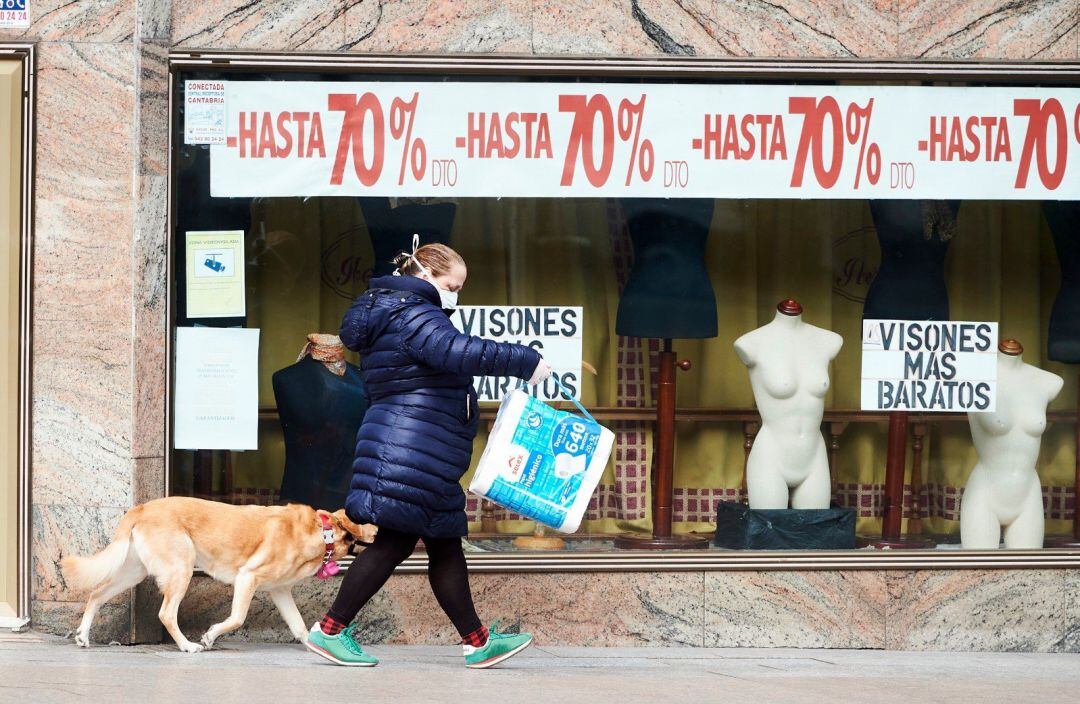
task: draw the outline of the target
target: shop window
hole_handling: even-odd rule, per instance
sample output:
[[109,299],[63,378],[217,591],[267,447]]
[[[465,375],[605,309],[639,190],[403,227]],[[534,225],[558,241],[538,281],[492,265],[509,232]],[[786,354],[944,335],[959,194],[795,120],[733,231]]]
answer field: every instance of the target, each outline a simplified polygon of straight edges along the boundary
[[[654,416],[659,359],[667,337],[691,369],[678,373],[671,517],[676,532],[712,539],[718,526],[746,532],[747,464],[754,447],[764,483],[779,483],[787,501],[786,474],[802,472],[826,506],[863,536],[881,536],[890,510],[901,535],[937,550],[960,549],[961,495],[980,457],[965,413],[906,413],[903,434],[891,439],[889,414],[863,410],[863,319],[994,322],[1003,339],[1021,341],[1024,362],[1061,377],[1063,388],[1047,392],[1046,431],[1025,450],[1037,466],[1036,513],[1048,536],[1070,534],[1075,510],[1077,339],[1071,316],[1073,251],[1080,227],[1075,203],[1036,199],[872,200],[853,198],[599,198],[304,196],[215,197],[212,147],[185,139],[185,81],[274,81],[283,95],[298,81],[406,81],[411,85],[476,77],[184,71],[174,74],[172,268],[174,383],[185,329],[257,329],[257,424],[248,451],[176,445],[171,458],[169,492],[233,503],[273,504],[292,500],[340,508],[349,490],[355,430],[366,407],[356,353],[348,352],[343,376],[303,353],[313,333],[335,335],[349,306],[419,233],[422,242],[443,242],[461,253],[469,267],[461,305],[583,307],[582,357],[599,371],[575,377],[582,403],[616,435],[614,450],[578,533],[567,538],[567,549],[614,550],[616,535],[650,531],[657,443]],[[513,550],[512,537],[533,532],[534,523],[469,494],[470,542],[476,550]],[[821,336],[803,344],[781,336],[741,337],[786,316],[821,329]],[[484,404],[472,465],[478,461],[498,404]],[[227,277],[236,266],[238,285],[198,292],[199,274]],[[890,452],[902,462],[899,490],[886,484]],[[313,372],[335,388],[330,397],[315,394]],[[820,426],[802,427],[816,405],[824,406]],[[993,429],[975,428],[976,440],[993,448]],[[484,77],[507,85],[535,78]],[[253,149],[263,128],[250,125]],[[794,517],[790,529],[797,537],[803,517]],[[786,148],[796,150],[798,134],[790,134]],[[173,439],[181,421],[173,407]]]

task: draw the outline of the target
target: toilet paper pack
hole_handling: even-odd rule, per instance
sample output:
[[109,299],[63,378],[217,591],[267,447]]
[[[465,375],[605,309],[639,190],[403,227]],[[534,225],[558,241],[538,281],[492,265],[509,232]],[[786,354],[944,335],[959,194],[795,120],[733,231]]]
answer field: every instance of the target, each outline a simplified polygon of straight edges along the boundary
[[569,533],[576,531],[608,461],[614,440],[614,433],[594,421],[569,412],[557,410],[519,390],[515,390],[503,400],[487,443],[469,488],[472,492],[489,499],[499,505],[562,532]]

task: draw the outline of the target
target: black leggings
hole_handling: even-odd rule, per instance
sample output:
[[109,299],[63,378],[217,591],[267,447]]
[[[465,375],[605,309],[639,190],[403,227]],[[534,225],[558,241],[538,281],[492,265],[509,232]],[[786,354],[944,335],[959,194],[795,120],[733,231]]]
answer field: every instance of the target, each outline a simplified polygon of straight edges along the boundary
[[[335,600],[327,613],[339,623],[350,624],[362,608],[382,587],[398,565],[412,553],[420,536],[380,528],[373,543],[358,555],[347,571]],[[428,576],[432,590],[439,604],[463,638],[482,627],[473,605],[465,560],[460,537],[440,539],[424,538],[429,560]]]

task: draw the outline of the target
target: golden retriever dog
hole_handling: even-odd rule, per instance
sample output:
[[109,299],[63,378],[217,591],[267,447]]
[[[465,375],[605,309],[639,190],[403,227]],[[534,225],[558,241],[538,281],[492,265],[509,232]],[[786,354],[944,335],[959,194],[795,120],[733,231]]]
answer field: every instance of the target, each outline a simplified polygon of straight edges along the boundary
[[[192,498],[170,497],[151,501],[129,510],[121,520],[111,544],[93,557],[67,557],[60,562],[66,583],[84,591],[92,590],[75,638],[78,645],[88,647],[91,624],[101,605],[117,594],[135,586],[149,575],[154,577],[163,595],[159,618],[182,652],[192,653],[211,648],[218,637],[242,626],[255,591],[267,590],[294,637],[303,641],[308,631],[293,599],[292,586],[320,571],[326,561],[346,557],[355,543],[370,543],[377,530],[375,526],[354,524],[341,510],[334,513],[294,504],[278,507],[232,505]],[[190,642],[177,626],[177,611],[197,567],[215,579],[233,586],[232,610],[227,619],[210,627],[198,644]],[[324,519],[333,529],[332,550],[324,537]]]

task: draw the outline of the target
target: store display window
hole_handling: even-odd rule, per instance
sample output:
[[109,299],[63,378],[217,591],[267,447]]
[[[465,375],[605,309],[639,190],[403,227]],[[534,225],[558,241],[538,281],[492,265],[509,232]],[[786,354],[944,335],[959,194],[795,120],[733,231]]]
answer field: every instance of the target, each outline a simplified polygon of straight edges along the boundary
[[[952,122],[947,105],[921,149],[939,160],[1023,161],[1042,186],[1029,197],[978,197],[979,180],[907,198],[895,196],[914,166],[888,157],[888,134],[858,149],[872,110],[854,99],[855,113],[787,102],[788,131],[777,136],[775,120],[728,118],[739,108],[726,105],[704,119],[703,148],[713,160],[805,159],[805,177],[828,181],[842,147],[848,175],[894,182],[888,197],[833,196],[822,186],[805,196],[729,197],[746,184],[730,185],[676,159],[638,157],[612,178],[693,179],[694,186],[720,195],[500,195],[516,185],[490,180],[491,195],[449,192],[307,195],[303,163],[291,177],[285,165],[299,153],[334,161],[330,178],[375,177],[372,153],[341,145],[340,133],[296,108],[262,114],[237,98],[224,114],[242,133],[216,132],[211,113],[201,113],[223,83],[253,83],[282,97],[323,82],[400,85],[402,102],[356,113],[356,140],[372,140],[373,120],[399,139],[380,167],[404,183],[422,169],[427,183],[465,176],[479,161],[434,153],[434,142],[405,141],[410,96],[449,81],[514,92],[551,83],[698,90],[704,85],[754,86],[743,80],[343,73],[182,70],[173,75],[171,263],[170,493],[241,504],[301,502],[333,510],[346,505],[358,429],[369,406],[361,357],[336,337],[348,309],[412,242],[446,244],[462,255],[469,270],[456,315],[470,332],[526,341],[556,334],[571,315],[582,364],[557,375],[616,440],[577,533],[560,535],[495,504],[468,493],[469,544],[474,551],[516,551],[516,538],[556,536],[559,551],[615,551],[653,546],[714,551],[1042,548],[1074,530],[1080,316],[1080,211],[1076,199],[1045,196],[1077,171],[1053,160],[1054,139],[1064,139],[1075,162],[1080,144],[1067,101],[1060,132],[1051,114],[1049,158],[1016,129],[1035,117],[1010,113],[1011,136],[990,120]],[[522,114],[513,126],[515,148],[562,163],[565,136]],[[502,398],[520,384],[503,379],[477,379],[480,421],[467,488]],[[631,128],[636,112],[614,107],[590,114],[592,131],[622,135],[618,149],[648,150]],[[467,150],[511,150],[504,113],[493,147],[492,126],[470,112]],[[214,163],[225,149],[267,152],[258,168]],[[213,435],[214,408],[247,409],[227,438]],[[604,169],[603,149],[584,153],[574,176],[580,182]],[[805,143],[793,115],[823,121],[821,144]],[[671,425],[657,419],[657,406],[675,382]],[[574,411],[551,384],[533,393]],[[868,93],[902,84],[864,81]],[[660,470],[666,452],[672,455],[669,478]]]

